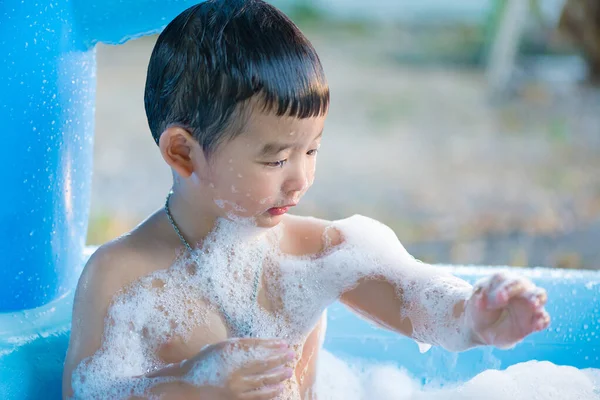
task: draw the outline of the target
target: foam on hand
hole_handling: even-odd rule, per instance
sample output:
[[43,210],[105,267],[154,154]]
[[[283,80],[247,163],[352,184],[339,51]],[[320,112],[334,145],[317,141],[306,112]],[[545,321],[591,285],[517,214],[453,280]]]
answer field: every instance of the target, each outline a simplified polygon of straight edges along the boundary
[[263,360],[273,356],[273,352],[263,349],[252,348],[245,350],[237,349],[233,346],[218,352],[208,350],[207,356],[202,358],[202,362],[198,362],[190,368],[182,380],[197,386],[202,386],[206,385],[210,386],[221,387],[225,385],[225,380],[230,374],[239,369],[252,362]]

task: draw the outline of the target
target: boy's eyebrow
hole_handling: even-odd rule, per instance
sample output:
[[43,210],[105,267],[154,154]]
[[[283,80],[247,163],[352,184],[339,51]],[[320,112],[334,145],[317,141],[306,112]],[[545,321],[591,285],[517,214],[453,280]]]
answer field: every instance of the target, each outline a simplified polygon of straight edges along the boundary
[[[296,143],[279,143],[275,142],[273,143],[268,143],[264,145],[259,154],[260,157],[263,157],[275,155],[285,150],[296,147]],[[312,140],[314,141],[320,138],[323,133],[322,129],[321,132]]]
[[269,143],[264,146],[260,152],[259,156],[264,157],[278,154],[279,153],[290,148],[294,148],[295,144],[289,143]]

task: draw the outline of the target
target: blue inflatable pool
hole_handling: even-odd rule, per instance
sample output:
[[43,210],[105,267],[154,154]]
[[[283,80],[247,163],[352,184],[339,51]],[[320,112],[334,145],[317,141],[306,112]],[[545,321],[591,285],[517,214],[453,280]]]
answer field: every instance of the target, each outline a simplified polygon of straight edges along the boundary
[[[5,190],[0,198],[0,225],[5,228],[0,235],[0,259],[2,263],[0,299],[0,399],[59,399],[61,395],[61,373],[68,341],[74,288],[85,261],[93,250],[84,247],[89,212],[95,87],[95,42],[118,44],[135,37],[156,32],[177,14],[195,2],[187,0],[152,0],[91,2],[80,0],[61,0],[29,2],[5,0],[0,4],[0,51],[8,57],[0,65],[0,115],[5,133],[0,155],[3,161],[0,178]],[[511,350],[478,349],[455,355],[436,348],[422,355],[413,341],[376,328],[358,318],[336,303],[330,309],[325,347],[338,356],[381,362],[392,362],[404,367],[422,383],[433,379],[448,382],[464,381],[489,368],[504,368],[527,360],[544,360],[580,368],[600,368],[600,272],[529,269],[519,271],[549,291],[548,310],[554,319],[550,329],[533,335]],[[449,267],[459,276],[471,281],[492,270],[473,267]]]

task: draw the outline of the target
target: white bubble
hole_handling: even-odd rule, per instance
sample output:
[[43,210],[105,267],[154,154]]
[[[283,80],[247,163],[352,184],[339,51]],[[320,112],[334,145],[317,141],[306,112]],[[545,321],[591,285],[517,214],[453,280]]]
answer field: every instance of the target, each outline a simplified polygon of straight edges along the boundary
[[317,393],[320,400],[373,400],[477,400],[481,399],[492,400],[600,400],[600,393],[597,389],[600,382],[600,370],[593,369],[581,370],[566,366],[558,366],[548,362],[531,361],[510,366],[505,371],[487,370],[465,383],[452,385],[442,389],[437,389],[424,387],[407,373],[393,365],[375,365],[354,360],[351,365],[323,350],[319,360],[317,383]]

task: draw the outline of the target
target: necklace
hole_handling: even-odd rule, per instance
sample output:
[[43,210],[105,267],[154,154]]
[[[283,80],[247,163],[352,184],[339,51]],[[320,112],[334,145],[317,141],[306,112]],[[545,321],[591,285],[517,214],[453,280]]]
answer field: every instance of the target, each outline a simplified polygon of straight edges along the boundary
[[[231,327],[235,327],[240,337],[248,337],[253,336],[253,317],[251,312],[248,316],[247,314],[248,320],[244,321],[234,321],[231,317],[225,310],[221,301],[219,306],[223,315],[227,322]],[[187,240],[183,236],[178,226],[175,222],[170,211],[169,203],[170,199],[173,194],[172,190],[167,195],[164,208],[168,219],[172,227],[182,243],[190,254],[193,254],[194,250]],[[254,282],[253,292],[251,300],[251,305],[256,305],[258,295],[260,279],[262,275],[262,262],[259,262],[259,266],[256,270],[256,273],[254,277]]]

